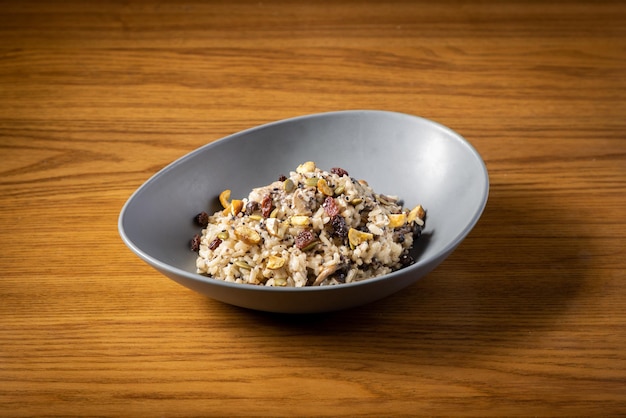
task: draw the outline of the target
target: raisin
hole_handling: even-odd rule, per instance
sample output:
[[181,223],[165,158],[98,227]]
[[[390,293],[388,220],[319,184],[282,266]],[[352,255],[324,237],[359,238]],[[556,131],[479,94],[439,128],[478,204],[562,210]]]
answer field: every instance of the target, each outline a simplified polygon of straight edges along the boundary
[[317,237],[310,230],[306,229],[298,233],[298,234],[295,238],[295,244],[297,248],[302,249],[306,248],[308,246],[316,241],[317,241]]
[[222,240],[221,239],[216,237],[216,238],[212,240],[208,247],[211,251],[215,250],[222,242]]
[[266,195],[263,199],[261,203],[261,208],[262,214],[265,218],[269,217],[272,211],[272,199],[270,195]]
[[341,177],[344,176],[349,176],[348,172],[342,168],[338,167],[333,167],[335,168],[331,168],[331,173],[334,174],[335,174]]
[[285,175],[280,175],[278,179],[279,181],[283,182],[288,179],[287,178]]
[[327,196],[323,204],[324,209],[327,215],[331,217],[331,218],[339,214],[339,208],[336,203],[333,197],[329,196]]
[[349,229],[343,216],[337,215],[331,218],[331,225],[333,230],[332,235],[343,239],[347,237]]
[[259,209],[259,205],[258,202],[254,201],[250,201],[246,204],[245,213],[246,215],[250,215],[252,214]]
[[193,237],[191,240],[191,250],[195,252],[198,252],[200,247],[201,239],[200,235],[197,234],[193,236]]
[[400,256],[400,263],[404,269],[404,267],[407,267],[415,263],[415,261],[412,256],[407,253],[405,253]]
[[209,221],[209,216],[206,212],[202,212],[198,214],[197,214],[194,219],[197,224],[204,228],[208,225]]

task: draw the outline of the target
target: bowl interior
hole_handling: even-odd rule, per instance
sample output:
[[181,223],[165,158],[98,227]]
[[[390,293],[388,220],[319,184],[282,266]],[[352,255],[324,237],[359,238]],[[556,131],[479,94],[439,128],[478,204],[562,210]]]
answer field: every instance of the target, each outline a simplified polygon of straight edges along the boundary
[[265,185],[294,169],[300,163],[311,160],[323,169],[342,166],[353,177],[366,180],[379,193],[396,195],[403,199],[407,208],[421,203],[427,210],[427,222],[423,238],[418,240],[415,251],[419,263],[405,270],[417,269],[420,263],[426,263],[453,249],[473,227],[485,206],[488,190],[488,179],[485,165],[476,151],[456,133],[434,122],[410,115],[379,111],[344,111],[305,116],[268,124],[232,135],[198,149],[169,165],[151,178],[131,196],[120,215],[119,230],[126,244],[144,260],[174,274],[205,280],[195,273],[195,254],[189,250],[189,240],[198,230],[191,219],[201,210],[212,212],[220,208],[217,197],[223,189],[231,189],[233,198],[244,198],[252,188]]

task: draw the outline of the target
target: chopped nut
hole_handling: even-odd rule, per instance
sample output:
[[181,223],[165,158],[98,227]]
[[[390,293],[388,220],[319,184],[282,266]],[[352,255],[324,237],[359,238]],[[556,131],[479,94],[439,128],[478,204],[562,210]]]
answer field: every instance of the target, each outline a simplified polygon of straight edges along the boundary
[[278,236],[280,228],[279,227],[280,222],[278,219],[274,218],[269,218],[265,221],[265,225],[267,230],[270,235],[274,236]]
[[295,215],[290,218],[290,221],[292,225],[297,226],[308,226],[310,223],[310,219],[308,216],[302,215]]
[[360,244],[364,242],[373,238],[373,234],[357,230],[351,227],[348,232],[348,236],[349,242],[352,248],[356,247]]
[[391,214],[387,217],[389,217],[389,224],[388,226],[392,228],[397,228],[403,226],[407,221],[407,214],[403,212],[404,213],[396,214]]
[[277,256],[271,255],[268,260],[267,264],[267,268],[273,270],[275,270],[281,268],[285,263],[285,259],[282,258]]
[[407,222],[410,223],[416,222],[419,225],[424,225],[425,211],[421,205],[418,205],[410,211],[407,218]]
[[219,200],[221,204],[224,209],[228,208],[230,204],[229,200],[231,195],[231,190],[227,189],[223,191],[222,191],[219,196]]
[[308,161],[302,164],[301,164],[297,167],[296,172],[301,174],[313,172],[314,171],[316,167],[315,163],[311,161]]
[[250,245],[258,244],[261,240],[260,234],[256,231],[249,227],[245,226],[238,226],[234,232],[236,237],[240,240]]
[[241,200],[233,199],[231,203],[223,210],[223,214],[226,215],[230,214],[231,215],[235,216],[239,213],[240,213],[243,208],[243,201]]
[[326,196],[333,196],[334,192],[333,191],[330,187],[325,179],[321,178],[320,178],[317,183],[317,187],[320,192]]

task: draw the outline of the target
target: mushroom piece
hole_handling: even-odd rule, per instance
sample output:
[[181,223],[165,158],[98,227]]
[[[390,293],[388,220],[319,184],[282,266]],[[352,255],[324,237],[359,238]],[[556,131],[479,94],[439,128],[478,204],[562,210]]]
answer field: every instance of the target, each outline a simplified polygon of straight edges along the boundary
[[325,267],[316,278],[312,285],[313,286],[317,286],[319,285],[327,278],[332,274],[337,271],[339,265],[338,263],[334,263]]

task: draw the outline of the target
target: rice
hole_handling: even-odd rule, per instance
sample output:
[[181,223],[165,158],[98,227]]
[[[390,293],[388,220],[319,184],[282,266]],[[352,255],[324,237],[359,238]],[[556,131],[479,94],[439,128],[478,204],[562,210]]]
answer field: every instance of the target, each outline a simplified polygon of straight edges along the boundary
[[375,193],[367,182],[350,177],[346,171],[340,168],[323,171],[311,161],[298,166],[296,170],[266,186],[253,189],[246,198],[230,200],[230,191],[226,190],[219,196],[224,209],[209,215],[203,212],[195,218],[204,227],[192,242],[192,248],[199,253],[196,262],[197,272],[218,280],[253,285],[298,287],[334,285],[355,282],[386,274],[414,263],[409,253],[415,238],[419,236],[424,225],[425,212],[420,205],[410,210],[403,208],[399,198]]

